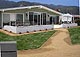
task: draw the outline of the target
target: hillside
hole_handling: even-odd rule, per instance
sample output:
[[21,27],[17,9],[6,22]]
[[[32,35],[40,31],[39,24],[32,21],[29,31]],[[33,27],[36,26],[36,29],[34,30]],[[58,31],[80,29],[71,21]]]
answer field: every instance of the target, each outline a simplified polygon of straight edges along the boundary
[[67,13],[74,14],[78,15],[79,13],[79,8],[76,6],[69,6],[57,5],[49,4],[51,5],[47,4],[43,4],[34,2],[22,1],[17,2],[5,0],[0,0],[0,9],[5,8],[10,8],[14,7],[27,6],[38,5],[42,5],[50,8],[54,10],[58,10],[59,9],[61,13]]

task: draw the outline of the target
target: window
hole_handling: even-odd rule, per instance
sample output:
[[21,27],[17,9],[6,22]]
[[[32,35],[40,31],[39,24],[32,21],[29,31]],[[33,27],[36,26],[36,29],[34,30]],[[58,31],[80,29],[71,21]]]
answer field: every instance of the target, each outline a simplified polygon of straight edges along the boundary
[[37,24],[38,18],[37,20],[38,16],[36,15],[34,15],[34,24],[37,25]]
[[9,25],[10,19],[10,14],[3,14],[3,25]]
[[16,21],[17,25],[23,25],[23,14],[16,14]]
[[23,22],[23,14],[16,14],[16,21],[21,22]]
[[29,12],[29,19],[30,25],[33,25],[33,12]]
[[46,25],[46,13],[43,13],[43,25]]

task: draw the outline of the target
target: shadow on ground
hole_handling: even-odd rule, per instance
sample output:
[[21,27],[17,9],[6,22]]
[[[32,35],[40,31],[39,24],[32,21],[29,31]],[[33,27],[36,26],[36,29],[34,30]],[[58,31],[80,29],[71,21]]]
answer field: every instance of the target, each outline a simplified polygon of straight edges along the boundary
[[19,54],[34,54],[47,52],[54,50],[54,48],[38,48],[40,49],[29,50],[25,51],[27,50],[19,51],[18,50]]

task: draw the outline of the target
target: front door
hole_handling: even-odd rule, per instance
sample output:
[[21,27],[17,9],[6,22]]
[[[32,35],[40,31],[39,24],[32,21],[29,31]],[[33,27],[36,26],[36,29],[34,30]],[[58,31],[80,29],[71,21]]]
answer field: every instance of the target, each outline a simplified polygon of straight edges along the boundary
[[23,25],[23,14],[16,14],[16,25],[21,26]]

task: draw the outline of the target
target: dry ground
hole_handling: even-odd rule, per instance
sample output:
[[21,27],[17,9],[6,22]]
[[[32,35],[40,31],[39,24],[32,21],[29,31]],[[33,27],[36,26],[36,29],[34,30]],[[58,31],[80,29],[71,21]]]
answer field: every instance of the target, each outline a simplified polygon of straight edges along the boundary
[[58,30],[46,43],[42,45],[42,47],[38,49],[30,50],[18,51],[17,53],[18,57],[80,57],[80,45],[72,45],[70,41],[71,41],[69,35],[68,31],[65,29],[55,29]]

